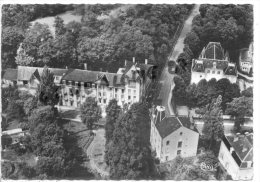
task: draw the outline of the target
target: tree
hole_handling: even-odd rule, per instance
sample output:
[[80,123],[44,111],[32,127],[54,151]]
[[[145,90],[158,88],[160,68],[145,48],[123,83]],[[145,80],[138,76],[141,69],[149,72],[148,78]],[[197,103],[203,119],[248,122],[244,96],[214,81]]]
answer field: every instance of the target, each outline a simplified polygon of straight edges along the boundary
[[112,138],[115,125],[116,121],[118,118],[121,111],[121,110],[120,106],[117,105],[117,101],[118,100],[114,99],[110,101],[106,109],[107,116],[106,119],[105,131],[106,143],[110,143],[109,142]]
[[253,97],[253,87],[248,87],[247,89],[242,91],[241,94],[241,96],[249,97]]
[[207,92],[208,88],[208,84],[206,80],[204,79],[202,79],[202,81],[201,79],[197,85],[196,92],[197,102],[197,106],[202,107],[200,106],[204,106],[209,103],[208,98],[208,94]]
[[66,30],[65,29],[64,24],[64,20],[58,16],[56,16],[54,21],[55,33],[55,37],[59,36],[64,34]]
[[93,126],[94,123],[99,121],[99,120],[101,117],[101,110],[99,106],[98,106],[96,101],[95,98],[91,97],[87,97],[84,103],[81,105],[80,110],[81,114],[81,118],[82,122],[86,125],[89,130],[92,130]]
[[[39,55],[39,52],[38,52],[41,45],[45,44],[49,39],[53,39],[53,37],[49,29],[48,25],[44,24],[41,24],[37,22],[26,32],[25,37],[21,45],[21,49],[25,52],[21,52],[21,53],[33,58],[36,62],[29,66],[44,66],[44,62],[43,61]],[[21,59],[20,64],[24,65],[26,64],[21,62],[23,61]],[[19,52],[17,56],[18,58],[19,56]]]
[[20,44],[24,38],[23,32],[19,28],[13,27],[8,27],[4,28],[3,26],[2,33],[2,55],[1,53],[2,61],[2,69],[9,68],[16,68],[15,57],[17,53],[17,50]]
[[197,46],[200,44],[200,40],[198,36],[195,32],[191,31],[192,32],[189,32],[186,36],[184,40],[184,44],[188,45],[188,46],[192,52],[193,54],[197,56],[197,55],[196,52],[197,54],[200,50],[198,49],[201,47]]
[[218,80],[216,84],[217,95],[221,95],[222,97],[222,109],[225,110],[226,108],[226,103],[231,102],[233,98],[240,97],[240,90],[238,85],[234,83],[232,85],[229,80],[225,78]]
[[190,108],[196,107],[197,105],[197,100],[198,98],[196,96],[196,84],[192,83],[194,84],[187,86],[186,90],[187,98],[187,106]]
[[186,86],[182,78],[177,76],[175,77],[174,78],[174,83],[175,85],[173,90],[172,93],[173,103],[174,101],[176,105],[185,105],[186,103],[186,90],[185,92]]
[[115,126],[112,139],[110,143],[106,147],[106,159],[108,164],[110,168],[110,173],[111,179],[132,179],[136,180],[141,179],[155,179],[155,171],[154,160],[151,153],[149,139],[150,131],[150,122],[149,113],[148,109],[144,103],[134,103],[128,111],[117,120]]
[[253,99],[252,97],[248,97],[242,96],[243,97],[235,98],[232,101],[232,102],[227,103],[227,108],[225,112],[226,114],[230,114],[230,115],[235,117],[235,130],[240,132],[241,124],[243,124],[245,120],[245,117],[252,117],[253,115]]
[[224,134],[223,115],[221,107],[222,97],[220,96],[218,96],[216,100],[215,98],[211,103],[206,106],[206,113],[203,115],[202,119],[204,123],[203,128],[203,132],[202,130],[203,136],[204,138],[209,141],[209,149],[215,148],[217,147],[212,145],[214,142],[215,144],[221,140]]
[[55,84],[54,81],[54,77],[53,75],[47,67],[45,66],[43,70],[42,74],[40,78],[40,83],[38,86],[37,93],[38,103],[41,104],[45,105],[49,105],[53,106],[57,104],[59,100],[59,92],[58,88]]

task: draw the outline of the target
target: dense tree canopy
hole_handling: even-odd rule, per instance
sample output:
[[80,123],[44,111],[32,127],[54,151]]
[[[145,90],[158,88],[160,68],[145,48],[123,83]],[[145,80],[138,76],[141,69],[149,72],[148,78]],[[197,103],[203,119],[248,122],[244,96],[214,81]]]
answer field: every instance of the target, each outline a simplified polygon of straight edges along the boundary
[[213,100],[212,103],[207,105],[205,114],[203,116],[202,120],[204,121],[203,130],[203,137],[209,141],[209,149],[213,149],[212,148],[216,147],[211,145],[213,144],[217,144],[215,143],[221,141],[222,138],[224,134],[223,115],[223,113],[221,107],[222,97],[220,96],[218,96],[218,98]]
[[225,112],[225,113],[235,117],[235,130],[237,131],[241,130],[240,129],[241,124],[243,124],[245,120],[245,117],[252,117],[253,115],[253,99],[252,97],[248,97],[242,96],[243,97],[234,98],[231,102],[227,103],[227,108]]
[[98,106],[96,101],[95,98],[91,97],[87,97],[84,103],[81,105],[80,110],[81,113],[80,114],[82,122],[86,125],[89,130],[92,130],[93,126],[94,123],[98,122],[101,117],[101,108]]
[[107,145],[106,152],[106,159],[108,164],[110,168],[110,175],[111,179],[154,179],[155,175],[154,161],[151,154],[149,138],[150,132],[150,124],[149,111],[144,103],[137,103],[132,105],[130,109],[116,121],[115,127],[112,138],[111,142]]
[[112,139],[114,128],[115,130],[115,128],[114,124],[115,126],[116,121],[118,118],[121,111],[120,105],[119,107],[117,104],[117,100],[114,99],[110,101],[106,109],[107,116],[106,117],[105,133],[106,143],[110,143],[108,142]]

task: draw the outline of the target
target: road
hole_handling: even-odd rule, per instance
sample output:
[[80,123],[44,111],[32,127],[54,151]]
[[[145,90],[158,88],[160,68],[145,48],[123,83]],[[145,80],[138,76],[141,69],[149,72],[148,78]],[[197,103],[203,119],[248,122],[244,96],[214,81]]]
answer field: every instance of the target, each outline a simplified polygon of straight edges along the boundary
[[[174,78],[174,74],[170,74],[168,71],[168,65],[166,62],[166,65],[161,75],[160,82],[162,85],[158,99],[161,100],[162,100],[162,106],[165,106],[166,110],[166,115],[174,115],[173,109],[171,105],[171,92],[174,87],[173,78]],[[195,6],[192,12],[186,21],[185,20],[184,26],[177,42],[171,55],[168,60],[170,60],[175,61],[180,53],[183,51],[184,45],[184,40],[185,38],[187,33],[191,31],[192,25],[192,21],[194,17],[198,14],[199,14],[199,5],[195,5]]]

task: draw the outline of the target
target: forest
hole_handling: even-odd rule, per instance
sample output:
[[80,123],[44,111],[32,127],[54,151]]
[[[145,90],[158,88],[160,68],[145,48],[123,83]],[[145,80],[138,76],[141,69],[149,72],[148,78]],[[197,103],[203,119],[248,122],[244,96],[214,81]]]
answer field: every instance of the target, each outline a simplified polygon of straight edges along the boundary
[[[125,60],[131,60],[134,56],[138,62],[144,62],[145,58],[152,64],[158,64],[165,63],[167,55],[171,49],[172,39],[178,27],[185,19],[194,5],[158,5],[154,4],[142,5],[122,5],[118,4],[110,5],[69,5],[60,7],[58,12],[55,7],[51,8],[44,14],[38,11],[39,6],[46,9],[45,5],[3,5],[3,22],[2,41],[2,60],[3,68],[13,67],[14,69],[17,65],[36,66],[62,67],[77,68],[83,68],[83,63],[87,63],[89,69],[116,72],[119,66],[123,66]],[[36,23],[30,27],[30,21],[38,17],[47,16],[54,16],[60,13],[73,8],[74,13],[82,16],[81,22],[71,22],[65,25],[63,21],[59,16],[55,17],[55,35],[51,33],[49,27],[43,24]]]

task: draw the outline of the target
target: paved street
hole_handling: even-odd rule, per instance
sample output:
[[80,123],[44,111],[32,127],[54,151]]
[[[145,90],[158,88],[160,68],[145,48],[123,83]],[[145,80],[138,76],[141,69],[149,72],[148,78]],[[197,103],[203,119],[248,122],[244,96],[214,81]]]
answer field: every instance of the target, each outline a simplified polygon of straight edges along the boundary
[[[166,107],[166,114],[169,115],[174,115],[173,108],[172,110],[171,103],[171,91],[174,87],[173,81],[174,75],[169,73],[168,70],[168,65],[167,63],[161,75],[160,82],[162,85],[158,99],[161,99],[162,101],[162,105]],[[190,32],[192,27],[191,28],[193,18],[198,14],[199,14],[199,5],[195,5],[195,6],[191,14],[185,22],[183,29],[177,42],[175,46],[172,54],[169,58],[169,60],[175,61],[180,53],[181,53],[184,47],[184,42],[183,44],[184,38],[185,38],[187,33]]]

